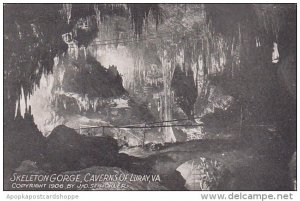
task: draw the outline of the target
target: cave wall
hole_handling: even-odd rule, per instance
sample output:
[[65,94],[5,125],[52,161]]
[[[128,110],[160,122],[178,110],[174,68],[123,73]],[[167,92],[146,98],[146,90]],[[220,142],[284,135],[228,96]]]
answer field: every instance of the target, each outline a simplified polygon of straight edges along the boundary
[[[7,4],[5,8],[4,39],[5,49],[4,73],[5,89],[4,98],[6,119],[13,120],[18,102],[22,99],[26,103],[39,83],[43,74],[52,73],[54,64],[54,58],[66,54],[78,60],[79,53],[83,51],[86,59],[86,54],[90,54],[101,63],[116,65],[122,77],[123,85],[129,94],[147,105],[150,101],[158,110],[152,112],[157,119],[167,121],[176,117],[174,110],[182,109],[189,118],[214,112],[215,108],[226,109],[228,100],[232,100],[246,111],[245,118],[250,122],[276,122],[279,126],[290,130],[290,121],[295,121],[296,116],[293,112],[295,108],[295,75],[295,50],[295,32],[295,5],[259,4],[236,5],[202,4],[151,4],[147,5],[139,4],[124,5],[114,4],[55,4],[48,6],[38,4],[33,7]],[[184,95],[176,93],[177,87],[171,87],[173,76],[176,66],[181,67],[182,75],[192,76],[196,89],[190,92],[196,99],[183,104],[178,103],[178,99],[189,98]],[[272,55],[275,42],[278,47],[279,63],[273,63]],[[171,128],[166,130],[166,137],[173,140]],[[16,14],[11,10],[19,10],[21,14]],[[48,15],[43,15],[46,8]],[[191,89],[188,85],[184,88]]]

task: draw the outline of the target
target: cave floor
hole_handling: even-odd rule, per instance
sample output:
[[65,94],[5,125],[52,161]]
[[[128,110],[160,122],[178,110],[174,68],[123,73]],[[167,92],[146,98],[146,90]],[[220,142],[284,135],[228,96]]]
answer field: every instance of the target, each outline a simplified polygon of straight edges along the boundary
[[[190,160],[195,160],[201,157],[215,160],[221,162],[230,171],[231,175],[227,180],[226,184],[220,186],[218,190],[292,190],[292,185],[288,168],[289,156],[285,155],[287,148],[279,136],[276,132],[270,132],[263,129],[252,129],[243,129],[243,134],[240,138],[212,139],[205,139],[171,144],[167,144],[164,148],[158,151],[146,151],[141,148],[132,148],[132,153],[126,152],[142,158],[149,164],[156,173],[167,175],[173,174],[176,169],[182,164]],[[238,133],[232,136],[238,136]]]

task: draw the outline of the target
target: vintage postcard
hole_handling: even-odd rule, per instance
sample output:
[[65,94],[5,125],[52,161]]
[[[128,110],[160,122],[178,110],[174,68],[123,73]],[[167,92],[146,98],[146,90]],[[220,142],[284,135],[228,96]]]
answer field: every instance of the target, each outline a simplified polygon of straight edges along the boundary
[[297,35],[297,4],[192,4],[166,3],[158,4],[106,3],[16,4],[6,3],[3,7],[3,132],[3,191],[179,191],[255,191],[297,191],[296,165],[297,99],[296,83]]

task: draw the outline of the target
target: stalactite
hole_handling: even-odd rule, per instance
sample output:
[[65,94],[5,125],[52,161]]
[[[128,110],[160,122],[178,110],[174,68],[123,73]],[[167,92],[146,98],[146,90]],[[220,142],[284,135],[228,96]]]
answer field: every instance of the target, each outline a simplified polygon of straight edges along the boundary
[[[154,93],[153,98],[157,105],[158,120],[170,120],[174,118],[172,108],[176,107],[171,87],[175,67],[178,63],[186,77],[192,75],[197,89],[195,93],[197,99],[192,112],[199,116],[204,114],[210,98],[216,91],[216,86],[225,88],[227,84],[211,82],[216,76],[223,76],[222,81],[237,83],[237,78],[250,69],[248,60],[252,61],[257,58],[254,47],[263,49],[269,57],[270,64],[272,53],[266,48],[276,42],[280,50],[280,44],[277,40],[282,24],[281,15],[276,8],[269,8],[265,10],[263,5],[254,8],[257,19],[263,23],[257,25],[257,20],[249,20],[254,18],[249,6],[241,6],[245,12],[238,12],[228,24],[214,24],[220,22],[226,21],[210,13],[210,6],[218,10],[215,5],[202,5],[198,7],[194,5],[175,5],[135,5],[88,5],[81,9],[81,5],[63,4],[62,9],[66,23],[54,28],[55,31],[48,33],[48,27],[40,23],[30,23],[27,27],[19,22],[5,26],[10,28],[11,33],[5,35],[13,48],[16,41],[21,50],[7,53],[11,61],[26,61],[27,54],[37,58],[44,58],[44,54],[49,54],[45,60],[36,59],[30,62],[24,62],[27,70],[33,65],[34,81],[27,81],[29,71],[20,75],[18,69],[23,63],[16,62],[16,66],[10,66],[16,73],[5,70],[5,75],[8,75],[10,81],[19,76],[21,81],[16,82],[15,87],[9,93],[14,102],[15,114],[22,109],[27,108],[27,99],[29,105],[44,88],[45,92],[41,99],[49,98],[53,91],[49,91],[52,79],[59,83],[56,90],[57,94],[67,96],[75,101],[80,111],[92,110],[96,112],[98,107],[105,103],[102,99],[88,97],[84,94],[77,95],[63,91],[62,87],[66,69],[61,67],[58,55],[62,55],[64,48],[59,42],[54,44],[50,41],[60,41],[62,33],[67,34],[63,38],[68,46],[68,54],[64,57],[73,57],[72,61],[77,62],[83,57],[86,61],[90,53],[107,69],[112,65],[116,66],[122,76],[124,88],[134,96],[140,95],[144,99],[148,98],[145,94]],[[150,65],[146,60],[149,55],[144,52],[150,44],[154,47],[151,53],[156,56],[158,61],[150,60]],[[176,141],[172,128],[164,128],[166,141]],[[84,42],[79,40],[79,35],[93,27],[93,34],[87,36]],[[156,67],[161,74],[150,77],[152,66]],[[63,100],[63,107],[67,110],[68,104]],[[19,105],[24,97],[25,107]],[[32,47],[45,47],[44,49],[38,48],[32,52]],[[53,121],[59,120],[57,116],[52,115]],[[168,17],[162,21],[162,13]],[[33,114],[39,106],[33,106]],[[151,91],[152,86],[156,87],[156,92]],[[55,101],[57,106],[61,100],[50,100]],[[39,39],[38,44],[31,38]],[[274,50],[274,59],[278,54]],[[243,93],[239,90],[237,97]],[[225,96],[224,101],[231,99]],[[49,39],[42,37],[44,33]],[[210,112],[215,109],[210,107]],[[30,29],[30,35],[26,32]],[[6,69],[10,65],[5,64]],[[80,33],[81,28],[84,32]]]
[[72,4],[63,4],[63,12],[67,19],[67,23],[70,24],[70,22],[72,15],[71,17],[72,9]]
[[[163,72],[163,83],[164,85],[162,102],[163,104],[163,119],[164,121],[168,121],[172,119],[172,114],[171,107],[172,103],[171,90],[171,81],[175,67],[173,62],[171,61],[166,60],[166,51],[164,51],[161,60]],[[165,142],[176,142],[176,139],[172,127],[163,127],[163,132],[165,136]],[[167,126],[170,123],[166,123]]]

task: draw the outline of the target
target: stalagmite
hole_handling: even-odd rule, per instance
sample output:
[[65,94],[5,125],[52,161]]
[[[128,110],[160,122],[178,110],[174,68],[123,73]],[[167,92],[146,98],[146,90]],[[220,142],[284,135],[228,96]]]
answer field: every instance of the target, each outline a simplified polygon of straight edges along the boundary
[[278,46],[276,42],[274,42],[273,45],[272,59],[272,63],[278,63],[279,61],[279,57]]

